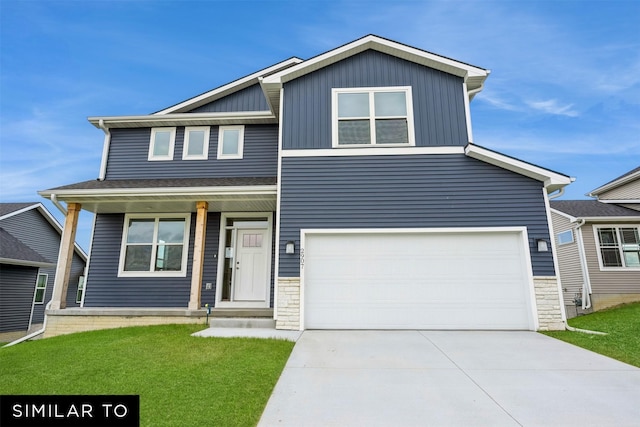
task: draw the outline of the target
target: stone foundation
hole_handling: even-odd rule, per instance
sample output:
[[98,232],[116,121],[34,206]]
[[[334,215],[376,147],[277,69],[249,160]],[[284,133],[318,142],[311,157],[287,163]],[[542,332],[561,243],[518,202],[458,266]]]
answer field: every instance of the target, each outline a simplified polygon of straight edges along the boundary
[[560,330],[565,330],[565,324],[562,318],[561,303],[558,288],[557,278],[553,276],[551,277],[534,277],[534,284],[539,325],[539,330],[543,331]]
[[144,326],[166,324],[201,324],[206,328],[206,310],[161,309],[148,309],[82,308],[71,308],[69,309],[51,310],[47,311],[47,326],[44,336],[46,338],[70,333],[133,326]]
[[291,278],[278,278],[277,310],[276,329],[296,330],[300,330],[300,277],[293,277]]

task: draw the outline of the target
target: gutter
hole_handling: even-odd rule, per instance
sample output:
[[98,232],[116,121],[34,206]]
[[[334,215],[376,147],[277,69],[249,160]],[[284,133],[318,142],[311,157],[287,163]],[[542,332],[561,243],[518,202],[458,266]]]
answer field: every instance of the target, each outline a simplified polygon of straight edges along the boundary
[[23,337],[11,342],[3,346],[2,348],[9,347],[21,343],[30,339],[45,332],[47,324],[47,312],[52,304],[52,300],[47,303],[45,308],[45,312],[44,316],[43,327],[36,331]]
[[561,187],[556,194],[555,192],[552,193],[547,195],[548,199],[551,200],[555,199],[562,196],[563,195],[565,191],[565,187]]
[[66,217],[68,213],[67,211],[60,203],[57,199],[57,197],[55,193],[53,193],[50,195],[50,199],[55,206],[62,212],[65,217]]
[[98,127],[103,130],[105,134],[103,148],[102,158],[98,180],[103,181],[106,175],[107,161],[110,146],[111,136],[109,128],[104,125],[104,119],[100,118],[98,122]]

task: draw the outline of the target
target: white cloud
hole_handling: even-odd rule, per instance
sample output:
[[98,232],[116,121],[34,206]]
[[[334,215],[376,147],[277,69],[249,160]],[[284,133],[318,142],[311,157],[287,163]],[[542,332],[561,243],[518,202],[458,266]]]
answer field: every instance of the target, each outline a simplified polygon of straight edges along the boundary
[[576,117],[580,114],[575,110],[573,108],[573,104],[562,105],[555,99],[551,99],[543,101],[526,101],[527,105],[535,110],[550,114],[557,115],[572,117]]

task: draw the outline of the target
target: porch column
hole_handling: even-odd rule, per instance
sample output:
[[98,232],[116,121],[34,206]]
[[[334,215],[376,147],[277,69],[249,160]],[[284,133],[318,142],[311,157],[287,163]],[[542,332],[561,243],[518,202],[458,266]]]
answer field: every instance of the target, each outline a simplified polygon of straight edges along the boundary
[[201,306],[201,296],[202,280],[204,260],[204,253],[207,217],[208,207],[208,203],[204,201],[199,201],[196,205],[197,212],[195,234],[192,273],[190,298],[188,308],[190,310],[198,310]]
[[64,309],[66,306],[66,298],[73,258],[75,238],[79,214],[81,210],[81,204],[77,203],[69,203],[67,206],[67,213],[64,226],[62,233],[54,283],[54,287],[50,309]]

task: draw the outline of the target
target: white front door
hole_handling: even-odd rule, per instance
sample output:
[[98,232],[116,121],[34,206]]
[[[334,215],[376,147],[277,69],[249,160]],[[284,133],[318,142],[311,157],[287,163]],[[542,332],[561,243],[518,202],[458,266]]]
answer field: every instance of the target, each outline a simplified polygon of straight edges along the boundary
[[268,253],[266,245],[268,240],[267,230],[263,229],[238,229],[237,234],[236,246],[235,273],[233,291],[233,297],[234,301],[265,301],[265,290],[268,285],[269,280],[268,273],[267,257]]

